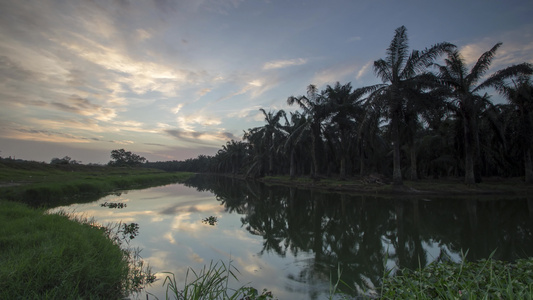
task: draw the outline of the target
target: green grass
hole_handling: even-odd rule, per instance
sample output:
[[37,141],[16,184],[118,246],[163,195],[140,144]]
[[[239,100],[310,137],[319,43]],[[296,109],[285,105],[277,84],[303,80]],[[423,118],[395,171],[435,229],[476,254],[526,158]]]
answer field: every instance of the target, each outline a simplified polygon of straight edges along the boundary
[[130,276],[129,254],[116,245],[106,234],[105,230],[94,227],[90,223],[70,220],[67,215],[45,214],[43,210],[30,208],[21,203],[0,201],[0,299],[119,299],[130,286],[127,281]]
[[139,291],[146,284],[153,282],[155,278],[134,250],[124,248],[123,241],[132,235],[131,229],[135,229],[136,224],[116,224],[115,228],[102,228],[86,220],[73,219],[64,214],[45,214],[45,208],[79,202],[93,201],[104,195],[117,190],[140,188],[183,181],[193,175],[192,173],[169,173],[157,170],[141,168],[113,168],[101,166],[53,166],[43,163],[0,160],[0,299],[120,299],[132,292]]
[[163,283],[166,288],[166,299],[189,300],[235,300],[239,299],[256,300],[273,299],[273,294],[265,289],[261,294],[254,288],[245,285],[237,289],[233,289],[229,288],[229,284],[230,280],[238,281],[237,276],[239,272],[229,261],[228,266],[222,262],[216,263],[211,262],[209,266],[204,266],[201,270],[197,272],[189,268],[186,274],[186,278],[182,289],[177,282],[173,273],[169,273]]
[[26,163],[12,164],[7,166],[0,164],[0,199],[4,199],[23,202],[35,207],[45,206],[50,207],[69,204],[75,202],[86,202],[96,200],[105,194],[116,190],[127,189],[135,189],[184,181],[194,173],[165,172],[158,170],[142,168],[123,168],[99,166],[55,166],[28,162]]
[[520,259],[513,263],[509,263],[490,259],[473,262],[456,263],[450,262],[433,263],[425,267],[414,270],[403,269],[393,276],[385,276],[380,291],[380,299],[533,299],[533,258]]

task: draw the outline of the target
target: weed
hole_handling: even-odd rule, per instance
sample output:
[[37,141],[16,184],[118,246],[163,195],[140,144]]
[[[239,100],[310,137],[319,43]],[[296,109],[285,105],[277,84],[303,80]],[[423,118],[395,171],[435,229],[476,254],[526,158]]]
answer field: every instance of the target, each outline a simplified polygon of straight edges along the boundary
[[168,273],[163,283],[166,287],[166,299],[173,297],[178,300],[234,300],[260,300],[273,299],[273,295],[270,291],[264,290],[260,294],[255,288],[247,286],[242,286],[236,290],[229,287],[229,282],[231,279],[238,281],[236,274],[240,272],[232,265],[230,260],[228,264],[221,262],[213,264],[212,261],[209,266],[205,266],[198,272],[188,267],[185,281],[183,288],[180,288],[173,273]]

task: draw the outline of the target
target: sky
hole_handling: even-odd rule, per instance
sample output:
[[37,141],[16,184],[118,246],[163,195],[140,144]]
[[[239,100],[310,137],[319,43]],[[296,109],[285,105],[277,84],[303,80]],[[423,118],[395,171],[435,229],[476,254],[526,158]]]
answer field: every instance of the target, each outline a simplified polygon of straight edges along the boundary
[[108,163],[111,150],[123,148],[153,161],[183,160],[201,155],[214,155],[228,140],[242,140],[244,130],[264,125],[264,114],[258,109],[292,111],[296,109],[285,102],[289,96],[304,95],[309,84],[315,84],[320,90],[329,85],[351,83],[354,88],[380,83],[373,70],[373,61],[383,58],[397,27],[406,26],[411,49],[423,49],[444,41],[457,45],[467,63],[473,63],[483,53],[499,42],[503,42],[491,67],[491,72],[513,64],[533,61],[533,1],[457,0],[446,1],[424,0],[331,0],[327,1],[271,0],[56,0],[0,0],[0,157],[50,162],[52,158],[68,156],[83,163]]

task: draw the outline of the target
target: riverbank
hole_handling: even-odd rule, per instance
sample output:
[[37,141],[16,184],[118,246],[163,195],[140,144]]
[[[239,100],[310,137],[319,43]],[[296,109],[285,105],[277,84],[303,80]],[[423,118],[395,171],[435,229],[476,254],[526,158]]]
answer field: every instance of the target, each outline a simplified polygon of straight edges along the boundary
[[75,202],[91,202],[109,193],[125,189],[139,189],[148,187],[173,183],[185,180],[195,174],[183,172],[167,172],[159,170],[144,168],[137,168],[98,166],[70,165],[51,165],[34,162],[25,162],[21,163],[13,162],[8,165],[4,160],[0,165],[0,199],[22,202],[34,207],[54,207],[69,204]]
[[114,168],[103,166],[85,166],[77,165],[57,166],[33,162],[13,162],[7,165],[2,162],[0,166],[0,299],[119,299],[153,279],[136,258],[134,250],[121,248],[121,242],[111,228],[104,228],[87,220],[74,219],[64,214],[46,214],[47,208],[79,202],[93,201],[107,194],[125,189],[135,189],[184,181],[194,173],[168,173],[163,171],[140,168]]
[[291,178],[288,176],[266,176],[266,177],[255,179],[268,185],[279,185],[307,189],[320,190],[353,194],[368,194],[384,196],[401,195],[411,195],[430,196],[441,195],[470,196],[475,195],[524,196],[533,194],[533,186],[525,184],[521,178],[486,178],[480,183],[473,185],[465,185],[462,180],[457,178],[451,179],[427,179],[415,181],[404,181],[403,186],[395,186],[391,184],[384,179],[377,177],[356,177],[343,180],[328,178],[322,178],[319,180],[314,180],[308,177]]
[[128,288],[129,267],[127,255],[103,233],[103,229],[99,229],[86,222],[72,221],[67,215],[46,214],[43,209],[33,209],[21,203],[0,200],[0,299],[119,299]]

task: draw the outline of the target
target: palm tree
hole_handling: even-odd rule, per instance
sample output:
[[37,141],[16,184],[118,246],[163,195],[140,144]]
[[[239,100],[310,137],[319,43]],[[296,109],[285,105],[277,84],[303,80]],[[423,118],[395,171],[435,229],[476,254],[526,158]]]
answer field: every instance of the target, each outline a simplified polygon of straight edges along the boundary
[[341,86],[338,81],[334,87],[328,85],[323,93],[327,98],[326,108],[331,124],[330,128],[336,131],[328,136],[334,138],[333,143],[338,144],[339,159],[340,163],[339,170],[341,180],[346,177],[346,167],[350,154],[355,146],[357,139],[358,130],[360,125],[357,121],[361,121],[364,111],[361,98],[365,93],[359,90],[352,91],[351,82]]
[[247,150],[247,144],[240,141],[237,142],[233,140],[227,142],[222,147],[217,153],[215,157],[218,162],[217,168],[219,172],[237,174],[240,168],[242,167],[244,159],[245,159]]
[[315,85],[310,84],[307,89],[307,94],[305,97],[304,95],[296,97],[292,96],[287,99],[287,102],[290,106],[296,103],[303,109],[303,113],[306,117],[306,122],[299,127],[293,134],[295,139],[299,135],[309,131],[311,132],[311,139],[312,143],[311,148],[311,154],[313,165],[313,171],[312,176],[316,178],[320,171],[317,155],[318,147],[320,142],[323,125],[323,121],[327,118],[326,105],[326,99],[323,94],[319,93]]
[[249,130],[249,133],[245,134],[244,138],[253,144],[256,154],[262,157],[266,156],[268,159],[268,174],[272,175],[274,171],[274,158],[276,154],[278,145],[283,135],[285,135],[282,126],[279,122],[282,117],[285,117],[285,113],[282,109],[276,112],[271,111],[267,113],[262,107],[260,110],[264,115],[266,124],[263,126],[254,128]]
[[520,76],[516,81],[512,81],[512,84],[508,84],[502,80],[494,85],[497,91],[506,97],[512,109],[511,114],[516,125],[517,129],[516,143],[522,153],[525,173],[525,182],[529,184],[533,184],[533,170],[531,154],[531,150],[533,146],[533,138],[531,134],[533,131],[533,85],[529,76]]
[[304,130],[305,126],[303,126],[307,121],[306,117],[302,115],[299,111],[289,113],[291,116],[290,121],[286,120],[286,124],[284,127],[284,131],[288,133],[285,137],[285,141],[280,149],[283,152],[289,157],[290,164],[289,169],[289,174],[291,178],[296,177],[296,172],[297,164],[306,159],[306,150],[310,148],[305,149],[306,145],[309,145],[308,141],[310,141],[309,130]]
[[353,106],[351,90],[352,88],[350,83],[342,86],[337,82],[334,87],[327,86],[324,92],[327,99],[327,109],[330,116],[329,120],[331,126],[329,127],[333,134],[328,135],[330,138],[332,143],[338,144],[338,148],[340,164],[339,174],[343,180],[346,176],[346,162],[351,146],[352,140],[350,134],[354,127],[353,120],[350,116],[350,111]]
[[385,59],[380,59],[374,62],[374,70],[377,75],[383,82],[383,84],[374,86],[375,90],[370,97],[371,101],[377,101],[388,110],[386,116],[390,121],[390,133],[392,137],[393,149],[393,185],[403,185],[400,161],[400,148],[401,144],[400,131],[400,123],[405,112],[406,104],[409,94],[419,91],[421,87],[426,81],[427,76],[419,76],[426,72],[426,68],[440,55],[456,47],[449,43],[440,43],[433,46],[422,51],[414,50],[410,53],[408,51],[408,41],[406,28],[402,26],[396,29],[394,37],[386,51],[387,55]]
[[465,169],[465,184],[474,184],[476,181],[474,170],[476,159],[476,154],[479,150],[478,119],[480,111],[488,104],[488,97],[479,94],[483,89],[500,84],[506,80],[521,74],[531,74],[531,67],[525,64],[511,66],[499,71],[480,83],[489,68],[497,50],[501,47],[502,43],[498,43],[488,51],[482,54],[472,68],[468,71],[466,63],[460,54],[458,50],[449,51],[447,59],[445,59],[445,65],[436,65],[439,70],[439,76],[442,84],[449,89],[452,101],[450,107],[463,122]]

